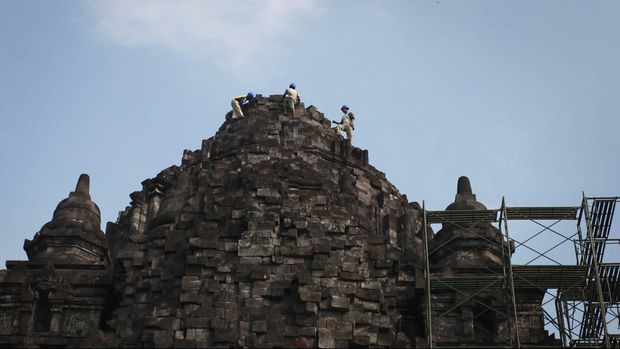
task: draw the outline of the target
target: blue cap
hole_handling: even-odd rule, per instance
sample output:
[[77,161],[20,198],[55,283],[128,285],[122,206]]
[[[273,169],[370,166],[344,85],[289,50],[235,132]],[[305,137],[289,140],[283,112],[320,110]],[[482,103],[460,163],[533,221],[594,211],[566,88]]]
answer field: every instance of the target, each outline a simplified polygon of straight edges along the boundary
[[297,86],[293,83],[292,82],[289,86],[289,88],[295,89],[296,87]]
[[254,94],[252,92],[248,92],[247,96],[245,97],[248,98],[250,100],[252,100],[254,98]]
[[343,109],[347,109],[348,111],[349,107],[347,105],[343,105],[341,108],[341,111]]

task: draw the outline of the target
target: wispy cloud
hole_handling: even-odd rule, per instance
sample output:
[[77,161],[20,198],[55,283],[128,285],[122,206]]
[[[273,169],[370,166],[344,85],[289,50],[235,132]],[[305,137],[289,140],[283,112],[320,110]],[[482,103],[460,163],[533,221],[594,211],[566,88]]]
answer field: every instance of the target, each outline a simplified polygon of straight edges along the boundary
[[129,1],[119,0],[91,1],[88,6],[94,15],[97,30],[104,36],[115,43],[129,47],[147,45],[161,46],[182,53],[206,58],[236,73],[240,76],[254,72],[252,67],[262,63],[271,62],[285,51],[282,42],[296,33],[298,29],[297,25],[309,17],[318,15],[323,11],[317,0],[298,0],[292,1],[282,0],[242,1],[220,0],[135,0]]

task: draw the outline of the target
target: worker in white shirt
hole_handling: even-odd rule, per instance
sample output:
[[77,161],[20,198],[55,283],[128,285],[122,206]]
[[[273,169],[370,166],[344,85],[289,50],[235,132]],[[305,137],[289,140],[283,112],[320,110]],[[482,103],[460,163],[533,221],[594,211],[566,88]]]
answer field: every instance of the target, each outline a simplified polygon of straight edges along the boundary
[[341,122],[331,121],[336,124],[335,130],[339,133],[344,131],[346,132],[349,143],[353,142],[352,141],[352,130],[354,130],[354,124],[355,118],[353,114],[349,110],[349,108],[346,104],[341,107],[343,114]]
[[300,96],[296,89],[296,85],[292,82],[287,89],[286,89],[282,99],[286,101],[287,109],[291,111],[293,117],[297,116],[296,115],[295,110],[295,105],[300,102]]

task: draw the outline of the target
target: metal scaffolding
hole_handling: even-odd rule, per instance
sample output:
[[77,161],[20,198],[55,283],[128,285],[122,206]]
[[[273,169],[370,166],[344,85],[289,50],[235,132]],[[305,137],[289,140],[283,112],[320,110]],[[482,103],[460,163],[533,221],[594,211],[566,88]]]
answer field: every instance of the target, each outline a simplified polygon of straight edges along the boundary
[[[423,203],[423,224],[424,284],[416,287],[424,288],[427,346],[432,347],[441,346],[433,338],[442,317],[460,317],[463,304],[469,304],[483,310],[468,315],[475,331],[494,331],[496,336],[500,330],[490,330],[481,325],[491,312],[498,323],[506,324],[503,340],[495,343],[475,342],[471,346],[528,347],[525,322],[530,320],[520,318],[518,297],[528,292],[544,295],[540,300],[544,327],[560,335],[560,339],[543,345],[560,346],[619,347],[619,335],[610,333],[609,324],[620,319],[620,263],[614,263],[610,258],[620,259],[620,252],[604,254],[612,244],[620,247],[620,240],[611,234],[612,222],[618,197],[587,197],[584,193],[581,205],[572,207],[508,207],[503,198],[500,209],[427,211]],[[467,270],[478,270],[476,274],[455,270],[455,265],[434,265],[431,261],[440,250],[451,250],[450,245],[457,237],[431,243],[428,238],[428,227],[435,223],[449,224],[485,243],[502,259],[498,266],[481,263]],[[532,232],[520,233],[518,240],[510,236],[509,229],[513,221],[528,221],[538,228]],[[491,224],[499,233],[500,239],[489,238],[474,228],[480,224]],[[449,307],[437,305],[443,291],[455,294],[455,302]],[[515,264],[514,253],[522,250],[533,257]],[[502,301],[485,301],[483,294],[494,291],[501,295]],[[568,233],[559,228],[566,221],[576,221],[576,229]],[[576,256],[573,263],[565,260],[570,255]],[[536,239],[544,239],[544,243],[535,243]],[[562,258],[556,258],[554,252],[559,252]]]

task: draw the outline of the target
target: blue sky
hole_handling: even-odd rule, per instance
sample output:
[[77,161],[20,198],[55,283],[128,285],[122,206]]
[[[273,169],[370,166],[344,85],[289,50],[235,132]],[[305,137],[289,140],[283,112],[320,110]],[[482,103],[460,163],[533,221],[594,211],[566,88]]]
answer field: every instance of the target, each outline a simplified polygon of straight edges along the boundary
[[290,82],[295,82],[306,106],[313,105],[335,120],[339,115],[339,105],[348,104],[356,115],[355,145],[369,150],[370,161],[412,201],[425,201],[428,209],[442,209],[453,201],[458,177],[467,174],[480,201],[493,208],[499,206],[503,195],[511,206],[579,205],[582,191],[589,195],[620,195],[618,149],[620,82],[620,1],[326,1],[316,0],[294,1],[0,1],[0,203],[0,220],[3,224],[0,260],[25,259],[23,240],[31,237],[49,220],[56,205],[72,191],[81,172],[91,175],[91,195],[102,211],[103,230],[129,202],[128,194],[141,188],[140,182],[181,161],[183,149],[199,149],[202,139],[212,136],[223,121],[232,96],[251,91],[267,95],[281,93]]

